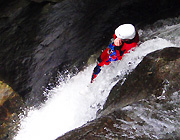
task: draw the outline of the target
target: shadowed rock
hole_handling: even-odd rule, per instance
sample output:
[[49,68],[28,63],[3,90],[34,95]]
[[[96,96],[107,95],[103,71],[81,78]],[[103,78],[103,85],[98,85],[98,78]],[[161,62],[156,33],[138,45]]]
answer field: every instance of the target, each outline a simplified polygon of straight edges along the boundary
[[51,2],[55,3],[63,1],[64,0],[31,0],[31,1],[39,3],[44,2]]

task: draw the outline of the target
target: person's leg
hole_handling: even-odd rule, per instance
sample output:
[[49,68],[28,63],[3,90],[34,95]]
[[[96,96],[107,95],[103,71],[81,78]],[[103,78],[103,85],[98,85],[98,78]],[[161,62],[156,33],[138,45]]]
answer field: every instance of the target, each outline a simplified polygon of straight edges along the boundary
[[93,73],[91,78],[91,82],[92,84],[94,80],[100,72],[101,70],[101,66],[98,65],[94,68]]

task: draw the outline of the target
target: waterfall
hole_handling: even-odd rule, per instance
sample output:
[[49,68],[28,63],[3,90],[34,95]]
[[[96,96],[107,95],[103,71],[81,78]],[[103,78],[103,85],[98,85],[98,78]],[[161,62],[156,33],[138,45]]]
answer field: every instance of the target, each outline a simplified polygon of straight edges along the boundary
[[[146,36],[145,41],[140,44],[135,50],[125,55],[121,61],[114,62],[107,66],[103,67],[101,72],[93,84],[90,83],[91,75],[94,68],[96,64],[90,65],[76,75],[72,76],[69,72],[69,78],[65,82],[61,82],[60,85],[54,88],[50,92],[50,96],[48,100],[38,109],[34,108],[29,110],[27,117],[19,116],[22,118],[19,130],[14,138],[16,140],[53,140],[67,132],[83,125],[92,120],[96,118],[96,112],[102,108],[108,96],[111,89],[119,80],[124,78],[124,75],[132,71],[142,61],[143,57],[152,52],[161,49],[172,46],[180,46],[179,39],[180,41],[180,36],[178,36],[180,24],[169,26],[167,25],[160,28],[154,30],[147,28],[144,30],[139,30],[140,37]],[[130,108],[125,108],[124,110],[132,111],[132,107]],[[153,123],[153,121],[149,121],[149,123]],[[165,23],[167,20],[161,22]]]

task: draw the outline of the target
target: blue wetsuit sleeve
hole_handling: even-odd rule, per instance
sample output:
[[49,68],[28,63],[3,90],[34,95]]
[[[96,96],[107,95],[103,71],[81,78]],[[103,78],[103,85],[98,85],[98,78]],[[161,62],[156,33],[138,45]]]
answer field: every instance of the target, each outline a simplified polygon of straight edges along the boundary
[[113,50],[114,48],[113,44],[115,43],[112,43],[108,46],[110,50]]

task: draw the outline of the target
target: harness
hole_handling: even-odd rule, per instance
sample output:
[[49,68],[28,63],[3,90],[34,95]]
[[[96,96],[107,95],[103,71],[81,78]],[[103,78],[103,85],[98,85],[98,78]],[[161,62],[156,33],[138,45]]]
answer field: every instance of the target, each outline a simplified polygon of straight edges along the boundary
[[[117,61],[118,60],[116,51],[117,49],[120,53],[120,57],[121,56],[124,54],[125,50],[123,51],[122,52],[121,47],[114,46],[114,43],[112,43],[108,46],[109,48],[109,52],[110,56],[109,54],[109,60],[107,60],[111,62],[112,61]],[[114,56],[114,60],[113,58]],[[123,46],[123,45],[122,44],[122,46]]]
[[[116,53],[114,45],[113,44],[115,43],[111,43],[108,47],[109,47],[109,52],[110,56],[109,54],[109,60],[107,60],[111,62],[112,61],[117,61],[118,60],[117,57],[117,53]],[[112,56],[116,58],[114,60],[112,57]]]

